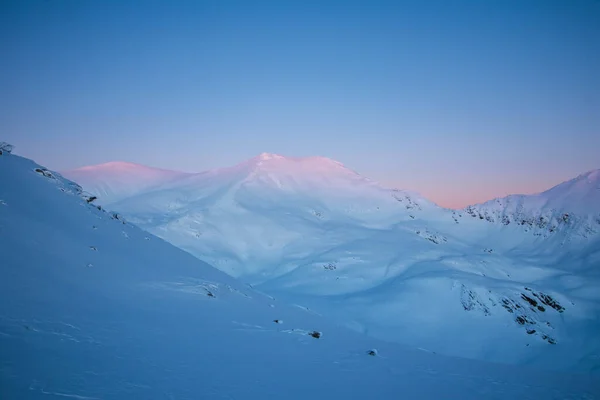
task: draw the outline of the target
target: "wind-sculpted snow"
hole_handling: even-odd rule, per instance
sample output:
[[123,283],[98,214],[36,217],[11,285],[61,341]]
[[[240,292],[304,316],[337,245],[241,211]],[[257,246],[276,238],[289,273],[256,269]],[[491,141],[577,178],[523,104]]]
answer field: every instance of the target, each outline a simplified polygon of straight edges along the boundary
[[[472,206],[464,210],[445,210],[412,192],[385,188],[334,161],[322,157],[290,158],[265,153],[236,166],[192,175],[113,203],[101,203],[123,214],[125,218],[225,272],[292,301],[311,303],[311,308],[347,326],[375,337],[451,355],[516,364],[526,363],[554,369],[597,370],[600,366],[600,321],[600,224],[595,213],[600,202],[597,173],[591,172],[537,196],[516,196],[492,203],[511,207]],[[544,304],[531,310],[522,298],[526,287],[554,298],[565,309],[560,313]],[[523,313],[509,312],[503,302],[524,307]]]

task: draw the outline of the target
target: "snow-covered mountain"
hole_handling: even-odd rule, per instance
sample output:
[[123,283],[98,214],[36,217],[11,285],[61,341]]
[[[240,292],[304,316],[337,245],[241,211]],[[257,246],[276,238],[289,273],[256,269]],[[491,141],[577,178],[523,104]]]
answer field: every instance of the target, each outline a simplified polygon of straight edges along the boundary
[[[386,189],[333,161],[322,157],[300,158],[287,158],[271,154],[263,154],[236,166],[191,175],[131,196],[116,194],[108,198],[102,197],[101,184],[114,188],[119,186],[111,180],[119,176],[88,174],[86,170],[66,172],[66,176],[81,183],[84,188],[98,196],[98,201],[106,207],[127,214],[131,220],[203,259],[218,264],[220,268],[234,276],[244,276],[260,274],[277,275],[270,263],[296,251],[304,252],[307,246],[314,253],[320,248],[327,249],[334,244],[352,237],[354,228],[360,227],[357,239],[367,233],[364,228],[387,229],[400,222],[414,219],[416,214],[429,209],[434,215],[444,211],[420,196],[408,192]],[[226,236],[236,240],[223,241]]]
[[109,399],[288,398],[292,399],[347,398],[441,398],[478,399],[491,396],[502,399],[525,398],[593,398],[600,395],[593,376],[564,373],[558,374],[451,358],[384,342],[339,327],[304,306],[288,305],[245,285],[115,215],[102,210],[79,186],[24,158],[4,153],[0,157],[0,352],[0,399],[44,399],[48,398]]
[[[600,368],[600,295],[600,236],[593,232],[581,235],[586,229],[578,217],[562,222],[571,229],[555,229],[551,235],[535,235],[519,223],[506,224],[491,218],[472,218],[473,208],[462,211],[444,210],[415,193],[385,188],[336,162],[322,157],[293,158],[264,154],[236,166],[191,175],[114,202],[98,200],[109,208],[124,214],[129,220],[216,267],[290,301],[300,301],[354,329],[384,340],[399,342],[451,355],[502,362],[539,364],[547,368],[592,370]],[[552,211],[562,216],[580,192],[562,196],[563,209]],[[584,199],[577,208],[577,215],[584,216]],[[593,208],[584,221],[593,221]],[[593,190],[585,202],[594,203]],[[83,187],[93,192],[93,185]]]
[[567,229],[575,236],[589,237],[600,233],[600,170],[595,170],[582,174],[571,180],[562,183],[544,192],[534,195],[512,195],[502,198],[492,200],[482,204],[466,207],[465,212],[473,217],[484,219],[490,222],[497,222],[505,225],[514,224],[521,225],[526,230],[530,230],[536,234],[547,237],[559,230]]
[[111,162],[99,165],[88,166],[73,170],[63,172],[63,175],[85,187],[89,188],[91,192],[102,198],[104,202],[111,203],[158,187],[161,185],[191,175],[186,173],[147,167],[142,165],[125,162]]

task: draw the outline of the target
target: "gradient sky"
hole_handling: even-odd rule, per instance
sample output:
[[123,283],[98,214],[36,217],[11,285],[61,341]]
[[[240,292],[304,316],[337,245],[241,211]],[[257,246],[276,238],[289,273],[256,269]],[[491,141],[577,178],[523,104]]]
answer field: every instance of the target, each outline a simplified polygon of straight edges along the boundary
[[456,207],[512,193],[533,193],[600,166],[600,0],[342,1],[157,1],[5,0],[0,3],[0,139],[16,145],[16,152],[57,171],[120,159],[163,168],[196,171],[231,165],[263,152],[294,156],[322,155],[333,158],[364,175],[392,186],[415,190],[442,205]]

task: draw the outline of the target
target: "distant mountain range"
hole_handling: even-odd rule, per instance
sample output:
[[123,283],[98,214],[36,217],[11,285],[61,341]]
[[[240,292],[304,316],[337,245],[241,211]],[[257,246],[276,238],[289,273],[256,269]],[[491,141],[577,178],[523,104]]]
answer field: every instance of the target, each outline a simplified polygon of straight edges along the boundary
[[300,301],[350,327],[376,337],[451,355],[511,363],[535,363],[555,368],[592,370],[600,367],[600,243],[600,171],[591,171],[537,195],[515,195],[459,210],[444,209],[413,192],[387,188],[325,157],[293,158],[265,153],[235,166],[194,174],[158,170],[126,163],[110,163],[62,173],[96,196],[99,204],[225,272],[290,301]]

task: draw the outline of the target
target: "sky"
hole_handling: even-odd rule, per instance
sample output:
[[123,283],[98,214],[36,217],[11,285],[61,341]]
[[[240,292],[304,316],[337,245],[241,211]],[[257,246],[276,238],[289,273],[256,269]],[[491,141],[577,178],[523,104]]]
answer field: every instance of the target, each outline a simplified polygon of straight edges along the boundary
[[0,140],[15,144],[15,152],[57,171],[117,160],[192,172],[233,165],[264,152],[297,157],[319,155],[338,160],[357,172],[390,186],[417,191],[441,205],[455,208],[513,193],[536,193],[600,165],[600,0],[578,0],[310,1],[157,1],[3,0],[0,4]]

